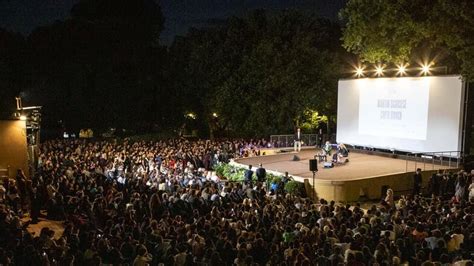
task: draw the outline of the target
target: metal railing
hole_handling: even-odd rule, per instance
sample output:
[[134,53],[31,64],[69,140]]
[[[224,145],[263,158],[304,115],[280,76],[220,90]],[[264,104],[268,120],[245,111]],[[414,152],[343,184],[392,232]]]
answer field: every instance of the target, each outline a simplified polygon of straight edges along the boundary
[[[293,147],[294,145],[295,135],[293,134],[291,134],[286,135],[272,135],[270,136],[270,140],[274,145],[274,147],[280,148],[284,148]],[[301,136],[302,146],[313,146],[320,145],[320,141],[318,138],[319,134],[302,134]]]
[[461,164],[462,155],[462,151],[440,151],[438,152],[409,153],[405,154],[406,164],[406,172],[411,171],[415,171],[419,168],[423,170],[435,170],[435,166],[440,166],[436,170],[444,167],[449,168],[459,168]]

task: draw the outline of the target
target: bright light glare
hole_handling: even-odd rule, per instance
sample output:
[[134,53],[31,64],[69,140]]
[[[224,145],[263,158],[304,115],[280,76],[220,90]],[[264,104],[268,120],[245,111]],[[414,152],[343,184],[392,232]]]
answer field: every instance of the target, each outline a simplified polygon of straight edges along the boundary
[[189,113],[188,114],[187,112],[186,117],[194,120],[196,119],[196,114],[195,114],[191,112]]
[[422,74],[425,75],[429,74],[431,69],[429,64],[424,64],[426,65],[422,65]]
[[214,112],[212,115],[213,115],[213,117],[217,118],[218,116],[218,114]]
[[26,121],[27,119],[28,118],[24,115],[21,115],[20,118],[21,121]]
[[406,65],[399,65],[398,68],[398,73],[396,74],[402,75],[406,74]]
[[357,77],[359,77],[363,76],[364,72],[363,68],[359,67],[356,68],[356,73]]
[[383,75],[383,72],[384,70],[382,66],[376,66],[376,75],[379,76]]

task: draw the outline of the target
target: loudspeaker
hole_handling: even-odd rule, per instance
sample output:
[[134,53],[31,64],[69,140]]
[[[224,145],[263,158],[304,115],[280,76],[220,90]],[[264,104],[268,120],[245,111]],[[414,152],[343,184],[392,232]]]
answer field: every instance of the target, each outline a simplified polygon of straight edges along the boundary
[[318,163],[317,159],[310,159],[309,162],[309,167],[310,171],[314,172],[318,171]]
[[294,155],[292,161],[300,161],[300,158],[296,155]]

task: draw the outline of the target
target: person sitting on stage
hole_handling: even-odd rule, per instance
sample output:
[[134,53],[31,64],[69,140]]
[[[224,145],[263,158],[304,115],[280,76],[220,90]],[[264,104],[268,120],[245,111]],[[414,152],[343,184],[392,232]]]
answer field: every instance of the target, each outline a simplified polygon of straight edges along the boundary
[[332,161],[334,164],[338,164],[340,165],[344,164],[349,161],[348,160],[343,158],[345,157],[339,152],[337,152],[333,154],[333,158]]
[[323,150],[327,156],[330,156],[331,154],[332,146],[330,142],[328,141],[326,141],[325,146],[324,144]]
[[319,162],[327,162],[327,155],[325,151],[323,149],[323,151],[316,154],[316,155],[318,158]]
[[338,146],[338,150],[340,154],[341,153],[343,157],[348,157],[348,154],[349,152],[346,146],[342,143],[341,142]]

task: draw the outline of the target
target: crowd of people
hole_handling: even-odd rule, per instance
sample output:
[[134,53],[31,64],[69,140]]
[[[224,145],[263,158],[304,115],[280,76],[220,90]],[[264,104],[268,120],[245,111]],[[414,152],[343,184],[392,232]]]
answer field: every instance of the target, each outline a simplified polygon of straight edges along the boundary
[[[264,141],[227,140],[223,141],[173,139],[165,141],[150,142],[75,140],[50,141],[43,143],[35,174],[28,178],[19,170],[16,180],[4,181],[0,189],[0,265],[256,265],[403,265],[471,265],[474,254],[474,199],[469,192],[474,190],[471,173],[440,173],[430,181],[430,197],[423,197],[420,190],[396,200],[391,189],[383,201],[368,208],[363,208],[358,204],[341,204],[321,199],[317,202],[278,190],[267,190],[261,177],[257,182],[230,183],[221,181],[212,170],[215,165],[236,157],[245,156],[269,145]],[[63,221],[64,231],[57,238],[54,231],[46,227],[36,236],[25,230],[29,223],[36,223],[40,218]],[[439,188],[433,184],[437,180],[446,180]],[[28,212],[31,222],[25,222],[22,218]],[[465,193],[457,193],[461,186]]]

